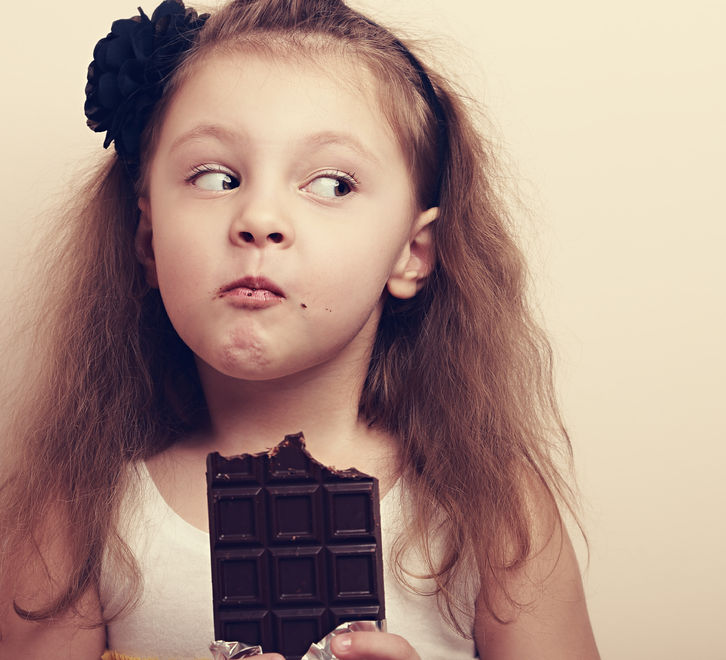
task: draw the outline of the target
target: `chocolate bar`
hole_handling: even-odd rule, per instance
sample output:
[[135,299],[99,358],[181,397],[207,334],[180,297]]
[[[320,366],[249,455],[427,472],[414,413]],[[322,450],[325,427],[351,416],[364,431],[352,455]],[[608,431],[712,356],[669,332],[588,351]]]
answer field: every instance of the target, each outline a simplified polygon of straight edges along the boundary
[[339,471],[325,467],[309,455],[302,434],[289,435],[270,452],[226,458],[215,452],[207,456],[207,474],[215,639],[261,645],[265,652],[279,652],[289,660],[297,660],[340,623],[359,620],[381,620],[385,619],[378,483],[376,479],[353,469]]

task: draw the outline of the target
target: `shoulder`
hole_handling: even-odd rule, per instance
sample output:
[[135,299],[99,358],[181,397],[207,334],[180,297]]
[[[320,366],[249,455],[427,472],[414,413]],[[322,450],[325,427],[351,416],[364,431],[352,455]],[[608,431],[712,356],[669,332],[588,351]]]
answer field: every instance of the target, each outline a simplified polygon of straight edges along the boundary
[[13,556],[9,557],[0,577],[0,657],[53,658],[60,660],[98,660],[105,647],[105,634],[96,584],[91,579],[74,606],[54,616],[37,620],[19,614],[17,608],[41,613],[55,599],[63,595],[70,566],[66,538],[69,530],[62,523],[62,517],[47,516],[52,521],[45,525],[44,533],[37,546],[29,542]]
[[[599,658],[587,610],[580,569],[572,542],[555,503],[544,487],[533,480],[528,482],[525,490],[532,523],[532,540],[527,559],[510,568],[498,571],[490,579],[486,603],[483,590],[476,603],[475,634],[480,655],[483,660],[522,660],[529,657],[544,660],[595,660]],[[490,613],[491,608],[497,613],[496,617]]]
[[104,626],[97,624],[101,613],[97,595],[90,590],[79,602],[74,611],[50,621],[37,622],[29,621],[18,616],[12,608],[12,604],[4,596],[0,605],[0,656],[10,658],[23,658],[43,660],[50,657],[59,660],[98,660],[105,648],[106,634]]

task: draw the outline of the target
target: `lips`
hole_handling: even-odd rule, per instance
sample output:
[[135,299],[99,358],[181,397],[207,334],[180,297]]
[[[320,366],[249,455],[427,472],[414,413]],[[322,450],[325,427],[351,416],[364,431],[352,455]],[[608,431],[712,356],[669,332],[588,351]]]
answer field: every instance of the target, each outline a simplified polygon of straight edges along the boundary
[[273,282],[263,277],[245,277],[229,283],[221,287],[218,292],[218,297],[226,299],[235,306],[243,308],[256,309],[267,307],[282,302],[285,298],[284,292]]
[[273,282],[263,277],[245,277],[228,284],[220,288],[219,294],[222,295],[241,289],[245,289],[253,291],[267,291],[279,297],[284,298],[284,294],[280,288]]

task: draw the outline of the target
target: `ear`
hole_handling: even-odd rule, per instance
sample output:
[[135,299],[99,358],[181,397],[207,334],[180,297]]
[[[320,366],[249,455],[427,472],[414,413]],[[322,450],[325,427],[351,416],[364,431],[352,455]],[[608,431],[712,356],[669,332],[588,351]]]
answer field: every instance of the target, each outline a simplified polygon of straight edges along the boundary
[[140,217],[135,236],[135,251],[137,259],[143,265],[147,283],[154,288],[158,288],[158,280],[153,249],[153,235],[151,221],[150,206],[148,198],[140,198],[138,204],[140,211]]
[[439,207],[432,207],[420,213],[413,223],[409,240],[395,265],[387,282],[387,288],[390,294],[398,298],[405,299],[413,297],[422,287],[425,279],[431,272],[434,266],[434,249],[431,230],[431,223],[439,217]]

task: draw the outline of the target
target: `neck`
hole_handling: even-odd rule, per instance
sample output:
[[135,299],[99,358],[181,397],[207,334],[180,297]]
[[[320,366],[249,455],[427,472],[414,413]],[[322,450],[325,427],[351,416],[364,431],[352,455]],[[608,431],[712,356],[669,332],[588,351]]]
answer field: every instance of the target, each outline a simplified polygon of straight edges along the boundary
[[376,463],[383,460],[390,465],[395,455],[395,445],[386,434],[375,431],[358,419],[358,404],[366,372],[365,368],[329,369],[315,369],[270,381],[242,381],[225,376],[200,361],[198,368],[210,412],[211,432],[204,440],[205,448],[227,455],[265,451],[279,443],[286,434],[303,432],[308,450],[319,462],[342,469],[354,465],[363,471],[370,470],[377,472]]

